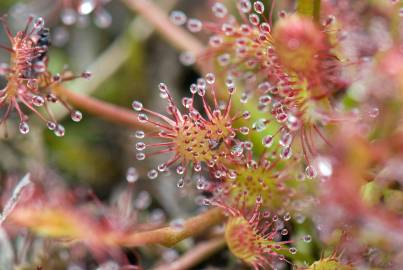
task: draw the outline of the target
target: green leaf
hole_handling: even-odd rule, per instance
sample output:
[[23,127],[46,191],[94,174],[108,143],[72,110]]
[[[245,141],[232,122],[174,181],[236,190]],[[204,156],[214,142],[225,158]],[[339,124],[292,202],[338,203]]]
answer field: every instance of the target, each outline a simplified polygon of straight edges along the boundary
[[321,1],[319,0],[298,0],[297,3],[297,10],[298,14],[306,16],[312,17],[316,20],[314,21],[319,21],[320,15],[320,7]]

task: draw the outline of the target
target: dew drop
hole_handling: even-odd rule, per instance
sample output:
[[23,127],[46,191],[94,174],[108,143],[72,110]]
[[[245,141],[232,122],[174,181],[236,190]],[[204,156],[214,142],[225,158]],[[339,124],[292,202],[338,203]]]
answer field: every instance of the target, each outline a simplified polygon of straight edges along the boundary
[[206,82],[211,85],[215,83],[215,77],[214,73],[207,73],[205,77],[206,77]]
[[177,181],[177,187],[179,188],[183,188],[184,186],[184,180],[185,179],[181,178]]
[[136,131],[135,133],[135,137],[139,139],[143,139],[145,136],[145,135],[144,131]]
[[54,122],[50,121],[47,122],[47,127],[48,129],[53,131],[56,127],[58,125]]
[[305,175],[306,173],[307,178],[312,179],[316,177],[317,175],[317,173],[315,169],[312,165],[308,165],[310,166],[307,166],[305,170]]
[[78,12],[82,15],[87,15],[94,11],[94,10],[96,6],[95,0],[82,0],[79,6],[78,7]]
[[251,113],[249,111],[245,111],[245,113],[244,111],[242,115],[243,119],[245,119],[246,120],[250,118],[251,117]]
[[265,8],[263,3],[260,1],[256,1],[253,6],[254,6],[254,8],[255,12],[259,14],[263,14],[264,10],[264,8]]
[[289,147],[291,145],[292,141],[292,139],[293,139],[291,134],[287,132],[283,133],[279,142],[280,145],[284,147]]
[[249,133],[249,128],[247,127],[243,127],[239,128],[240,133],[244,135],[250,134]]
[[265,22],[263,22],[259,27],[262,32],[266,34],[268,34],[272,31],[271,30],[270,24],[269,24]]
[[187,27],[189,31],[194,33],[199,32],[202,30],[203,26],[202,22],[200,20],[196,19],[189,19],[187,23]]
[[158,176],[158,171],[154,169],[150,170],[147,174],[148,178],[152,180],[152,179],[156,179]]
[[284,229],[281,230],[281,235],[286,236],[284,235],[288,235],[288,230],[284,228]]
[[137,153],[136,155],[136,159],[140,161],[145,159],[146,155],[145,154],[140,152],[141,153]]
[[262,139],[262,141],[263,145],[267,148],[271,147],[273,143],[274,139],[273,141],[273,137],[274,136],[268,135],[266,136]]
[[300,224],[304,223],[305,219],[305,216],[299,213],[297,215],[296,213],[295,219],[298,224]]
[[19,130],[21,134],[25,134],[24,135],[29,133],[30,129],[30,128],[27,122],[21,122],[19,125]]
[[291,217],[290,213],[286,213],[283,217],[284,221],[288,221],[292,218]]
[[292,151],[290,147],[285,147],[285,149],[284,147],[280,153],[280,157],[285,160],[286,160],[290,159],[292,155]]
[[76,23],[77,21],[77,14],[75,10],[70,8],[66,9],[64,9],[61,13],[61,18],[62,22],[66,25],[72,25]]
[[133,183],[137,181],[139,177],[139,175],[136,169],[137,168],[131,167],[129,168],[128,169],[126,175],[126,179],[129,183]]
[[142,210],[147,209],[151,204],[151,198],[150,194],[146,191],[141,191],[137,196],[136,200],[134,202],[135,207]]
[[44,105],[45,101],[45,100],[42,96],[38,96],[36,95],[32,97],[32,102],[35,106],[40,107]]
[[303,241],[307,243],[309,243],[313,240],[312,239],[311,235],[306,235],[303,237]]
[[322,157],[318,157],[316,161],[316,165],[321,176],[327,177],[331,176],[333,172],[333,168],[331,163],[329,159]]
[[104,29],[110,27],[112,23],[112,17],[110,13],[104,9],[100,9],[100,10],[96,12],[95,19],[94,21],[96,26],[102,29]]
[[141,102],[137,101],[133,101],[132,104],[132,108],[136,111],[142,111],[143,107],[143,104]]
[[45,22],[43,18],[42,17],[38,17],[35,21],[34,24],[34,28],[37,30],[41,30],[44,26]]
[[254,124],[253,122],[253,127],[257,132],[261,132],[265,130],[267,128],[266,124],[267,120],[263,118],[262,119],[258,119]]
[[91,78],[92,74],[91,71],[85,71],[81,73],[81,77],[85,79],[87,79]]
[[295,247],[291,247],[290,249],[289,247],[289,252],[294,255],[295,254],[297,253],[297,249]]
[[371,118],[375,118],[379,116],[379,108],[371,108],[369,112],[368,113]]
[[164,163],[160,164],[159,164],[157,168],[157,169],[159,172],[163,172],[167,170],[167,165]]
[[239,3],[239,8],[242,13],[249,13],[251,10],[252,6],[250,0],[240,0]]
[[136,143],[136,150],[138,151],[142,151],[146,149],[146,144],[143,142],[140,142]]
[[194,64],[196,62],[196,58],[194,54],[195,53],[189,52],[182,52],[179,57],[179,59],[182,64],[186,66],[190,66]]
[[54,134],[58,137],[63,137],[65,134],[65,129],[62,125],[58,124],[55,128],[54,130]]
[[145,114],[139,114],[138,117],[139,122],[144,123],[148,121],[148,116]]
[[225,5],[219,2],[216,2],[212,7],[213,14],[217,17],[219,18],[223,18],[227,15],[228,11]]
[[82,116],[83,117],[81,112],[77,110],[75,112],[74,110],[71,114],[71,119],[75,122],[80,122],[82,120]]
[[177,174],[181,175],[184,174],[185,170],[185,167],[181,165],[179,165],[176,169]]
[[200,172],[202,168],[202,166],[200,162],[196,162],[193,166],[194,171],[196,172]]
[[185,13],[181,11],[179,11],[175,10],[177,11],[172,11],[170,15],[170,19],[175,25],[180,26],[185,24],[187,20],[187,17]]
[[240,157],[243,153],[243,148],[242,144],[238,144],[234,145],[231,149],[231,153],[233,156]]
[[176,231],[180,231],[184,229],[184,225],[185,223],[184,219],[178,218],[179,219],[175,219],[171,221],[169,225]]

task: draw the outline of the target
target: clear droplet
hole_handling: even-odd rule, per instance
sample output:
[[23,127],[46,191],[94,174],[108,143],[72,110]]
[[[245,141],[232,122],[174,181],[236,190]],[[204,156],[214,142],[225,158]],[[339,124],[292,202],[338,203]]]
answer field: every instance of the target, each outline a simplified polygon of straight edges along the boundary
[[82,0],[79,6],[78,7],[78,12],[82,15],[87,15],[93,12],[96,6],[95,0]]
[[139,175],[136,169],[137,168],[131,167],[129,168],[128,169],[126,175],[126,179],[129,183],[133,183],[137,181],[139,177]]
[[48,129],[53,131],[56,127],[57,125],[55,122],[49,121],[48,120],[47,125]]
[[105,9],[101,9],[96,12],[95,19],[94,21],[96,26],[102,29],[104,29],[110,27],[112,23],[112,17],[110,13],[106,10]]
[[291,217],[290,213],[286,213],[283,217],[284,221],[288,221],[292,218]]
[[185,167],[181,165],[179,165],[176,169],[177,174],[181,175],[184,174],[185,170]]
[[292,151],[290,147],[285,147],[285,149],[284,147],[280,153],[280,157],[285,160],[290,159],[292,155]]
[[309,243],[313,240],[312,239],[311,235],[306,235],[303,237],[303,241],[307,243]]
[[146,155],[144,153],[140,152],[141,153],[136,153],[136,159],[140,161],[145,159]]
[[72,25],[76,23],[77,21],[77,14],[75,10],[70,8],[68,9],[64,9],[61,13],[61,18],[62,22],[66,25]]
[[189,19],[187,23],[187,27],[189,31],[195,33],[201,31],[203,27],[203,25],[201,21],[197,19]]
[[32,97],[32,102],[35,106],[40,107],[44,105],[45,101],[45,100],[42,96],[38,96],[36,95]]
[[177,11],[172,11],[170,15],[170,20],[176,25],[180,26],[185,24],[187,20],[187,17],[185,13],[181,11],[179,11],[175,10]]
[[213,13],[216,17],[220,18],[224,18],[227,15],[228,11],[226,7],[223,3],[217,2],[212,6],[212,9]]
[[184,186],[184,180],[185,179],[181,178],[177,181],[177,187],[179,188],[183,188]]
[[140,142],[136,143],[136,150],[138,151],[142,151],[146,149],[146,144],[143,142]]
[[177,218],[179,219],[175,219],[170,222],[170,227],[171,227],[176,231],[180,231],[184,229],[185,220],[181,218]]
[[254,8],[255,12],[259,14],[263,14],[264,10],[264,4],[260,1],[256,1],[253,6],[254,6]]
[[143,108],[143,104],[141,102],[137,101],[133,101],[132,104],[132,108],[136,111],[141,111]]
[[306,173],[307,178],[312,179],[316,177],[317,175],[317,173],[315,169],[312,165],[308,165],[310,166],[307,166],[305,170],[305,175]]
[[54,130],[54,134],[58,137],[63,137],[65,134],[65,129],[62,125],[58,124]]
[[81,112],[77,110],[75,112],[74,110],[71,114],[71,119],[75,122],[80,122],[82,120],[82,116],[83,117]]
[[190,66],[194,64],[196,62],[196,58],[194,54],[195,53],[189,52],[182,52],[179,57],[179,59],[182,64],[186,66]]
[[158,176],[158,171],[154,169],[150,170],[147,174],[148,178],[152,180],[157,178]]
[[294,255],[295,254],[297,253],[297,249],[295,247],[291,247],[290,249],[289,247],[289,252]]
[[44,26],[45,22],[43,18],[42,17],[38,17],[35,21],[34,24],[34,28],[38,30],[41,30]]
[[262,140],[262,144],[267,148],[271,147],[273,143],[274,139],[273,141],[273,136],[269,135],[265,136]]
[[279,142],[280,145],[284,147],[289,147],[291,145],[292,141],[292,139],[293,139],[291,134],[287,132],[283,133]]
[[375,118],[379,116],[379,108],[372,108],[368,111],[370,112],[368,113],[371,118]]
[[145,136],[145,135],[144,131],[136,131],[135,133],[135,137],[139,139],[143,139]]
[[30,128],[27,122],[21,122],[19,125],[19,130],[21,134],[25,134],[24,135],[29,133],[30,129]]
[[148,116],[145,114],[139,114],[138,117],[139,122],[144,123],[148,121]]

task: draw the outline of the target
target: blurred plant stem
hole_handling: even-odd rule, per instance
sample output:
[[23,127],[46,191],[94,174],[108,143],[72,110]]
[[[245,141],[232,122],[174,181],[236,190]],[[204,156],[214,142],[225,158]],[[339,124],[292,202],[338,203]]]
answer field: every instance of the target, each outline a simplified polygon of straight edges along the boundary
[[141,128],[147,131],[158,131],[155,126],[144,123],[139,122],[137,115],[134,111],[117,106],[110,103],[95,99],[95,98],[81,94],[76,93],[60,85],[55,88],[55,92],[56,91],[73,106],[80,109],[93,114],[109,121],[116,123],[125,125],[130,127]]
[[320,10],[321,0],[297,0],[297,11],[299,14],[307,16],[312,17],[317,21],[319,21],[320,17]]
[[[71,83],[69,87],[79,93],[90,95],[102,85],[109,78],[130,58],[131,52],[131,42],[141,42],[150,37],[154,30],[152,27],[145,27],[145,19],[137,16],[129,25],[127,30],[108,47],[88,68],[92,75],[90,80],[78,80]],[[60,120],[67,115],[65,110],[58,106],[55,106],[52,110],[55,114],[56,119]],[[161,4],[164,11],[169,10],[176,4],[177,0],[164,0]]]
[[169,226],[162,228],[150,231],[142,232],[137,232],[130,235],[126,237],[120,241],[120,245],[128,247],[134,247],[141,246],[149,244],[160,244],[166,246],[172,246],[183,240],[192,236],[199,235],[207,229],[211,227],[222,223],[225,217],[221,209],[217,208],[213,208],[203,213],[198,215],[187,220],[182,224],[181,223],[181,228],[176,228]]
[[225,247],[226,243],[225,239],[222,237],[218,237],[220,238],[215,238],[201,243],[191,249],[181,257],[177,260],[171,263],[154,268],[154,270],[184,270],[189,269],[193,267],[202,262],[213,254]]
[[122,0],[128,7],[142,15],[148,22],[152,24],[157,31],[169,42],[172,46],[181,51],[185,51],[192,52],[196,56],[201,54],[204,50],[204,46],[200,41],[183,29],[178,27],[171,23],[169,18],[166,13],[158,6],[149,0]]

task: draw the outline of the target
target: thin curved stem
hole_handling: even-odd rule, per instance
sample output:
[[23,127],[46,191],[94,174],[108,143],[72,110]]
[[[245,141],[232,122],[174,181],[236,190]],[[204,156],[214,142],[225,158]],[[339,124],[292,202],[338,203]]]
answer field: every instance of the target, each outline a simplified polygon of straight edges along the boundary
[[197,216],[191,218],[184,222],[181,228],[174,228],[170,226],[150,231],[142,232],[137,232],[125,237],[120,242],[120,246],[132,247],[141,246],[149,244],[160,244],[166,246],[172,246],[185,239],[192,236],[199,235],[207,229],[218,224],[222,223],[225,217],[221,209],[217,208],[213,208]]
[[196,56],[204,51],[204,47],[201,42],[194,37],[185,30],[174,25],[170,22],[169,18],[163,10],[156,5],[150,0],[123,0],[126,4],[126,5],[146,18],[165,39],[176,48],[179,50],[191,52]]
[[141,128],[147,131],[159,131],[156,127],[149,124],[138,121],[138,115],[134,111],[127,109],[96,99],[92,97],[76,93],[60,85],[55,88],[55,90],[62,98],[66,100],[75,107],[98,116],[104,119],[115,123],[137,128]]
[[222,237],[212,239],[201,243],[191,249],[185,254],[177,260],[171,263],[154,268],[154,270],[184,270],[189,269],[202,262],[209,257],[220,250],[225,247],[226,243],[225,239]]

